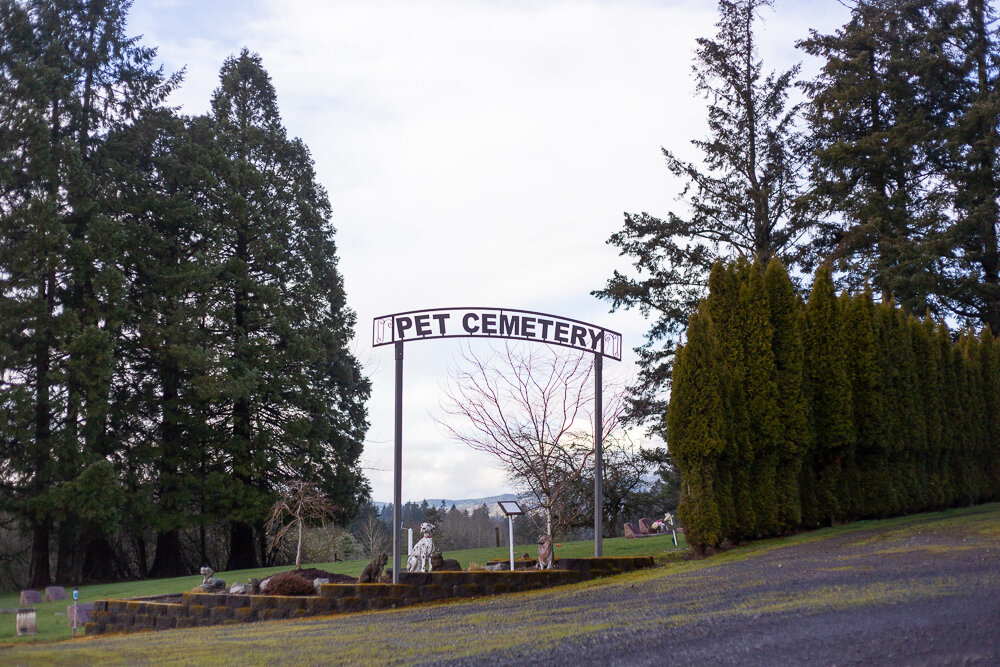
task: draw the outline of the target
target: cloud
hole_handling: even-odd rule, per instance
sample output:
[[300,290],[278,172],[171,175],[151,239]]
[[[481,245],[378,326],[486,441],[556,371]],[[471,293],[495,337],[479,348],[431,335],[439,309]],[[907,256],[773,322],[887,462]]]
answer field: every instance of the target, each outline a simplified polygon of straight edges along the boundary
[[[172,100],[188,113],[205,113],[223,59],[245,46],[260,53],[276,87],[283,119],[291,135],[301,137],[312,151],[319,179],[330,193],[349,305],[358,313],[357,350],[374,382],[366,459],[385,463],[387,472],[371,472],[375,499],[388,500],[392,494],[393,364],[391,351],[369,349],[371,319],[380,314],[428,307],[484,305],[537,310],[597,323],[623,332],[628,353],[621,372],[630,373],[647,324],[636,313],[614,312],[588,294],[602,287],[614,269],[627,271],[630,264],[605,242],[621,226],[623,211],[647,211],[661,215],[680,206],[674,199],[681,187],[664,169],[660,145],[696,159],[689,140],[705,136],[704,101],[694,96],[690,73],[695,37],[714,34],[715,3],[626,0],[613,2],[421,1],[176,2],[138,2],[131,11],[130,30],[144,34],[171,71],[187,66],[187,80]],[[404,495],[408,498],[499,494],[507,489],[502,475],[458,444],[445,446],[432,424],[438,401],[437,383],[457,346],[431,343],[407,346]],[[768,66],[781,70],[802,57],[790,44],[806,34],[808,22],[837,19],[837,14],[802,3],[779,3],[778,12],[767,12],[762,53],[777,60]]]

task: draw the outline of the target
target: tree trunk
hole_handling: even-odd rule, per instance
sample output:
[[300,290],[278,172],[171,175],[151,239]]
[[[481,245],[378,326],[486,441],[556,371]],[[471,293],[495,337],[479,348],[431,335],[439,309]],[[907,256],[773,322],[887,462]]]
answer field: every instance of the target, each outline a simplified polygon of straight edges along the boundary
[[50,527],[47,521],[38,522],[33,528],[30,577],[29,586],[33,588],[43,588],[50,585],[49,544]]
[[156,547],[153,564],[148,575],[154,578],[183,576],[189,573],[184,565],[180,541],[179,530],[175,529],[163,532],[158,532],[157,536]]
[[227,570],[249,569],[259,567],[259,563],[257,559],[252,526],[244,522],[233,521],[230,527],[230,543]]

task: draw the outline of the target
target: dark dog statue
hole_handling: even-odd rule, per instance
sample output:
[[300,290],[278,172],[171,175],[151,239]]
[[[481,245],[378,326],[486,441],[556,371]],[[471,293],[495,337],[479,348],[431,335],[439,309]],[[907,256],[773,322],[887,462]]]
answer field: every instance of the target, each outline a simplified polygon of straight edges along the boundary
[[383,551],[371,561],[364,569],[359,579],[359,583],[377,583],[380,581],[383,569],[387,562],[387,554]]
[[431,557],[432,571],[461,571],[462,567],[458,561],[454,559],[444,559],[442,552],[434,552]]

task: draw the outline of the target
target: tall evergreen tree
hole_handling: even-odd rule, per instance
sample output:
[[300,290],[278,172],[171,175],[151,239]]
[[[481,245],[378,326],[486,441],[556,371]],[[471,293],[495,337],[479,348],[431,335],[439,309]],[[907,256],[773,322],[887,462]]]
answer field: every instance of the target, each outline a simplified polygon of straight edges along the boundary
[[[663,149],[669,171],[684,180],[689,213],[670,212],[665,219],[646,214],[626,214],[624,228],[608,241],[632,258],[641,280],[616,272],[603,289],[594,293],[618,308],[636,307],[655,318],[644,345],[638,349],[640,373],[632,392],[631,416],[638,422],[662,418],[674,345],[697,301],[704,296],[710,269],[716,259],[755,258],[763,269],[772,257],[780,257],[790,266],[795,265],[810,220],[796,203],[802,191],[800,175],[804,156],[803,143],[795,128],[798,107],[787,99],[799,67],[767,75],[758,52],[755,29],[762,8],[771,6],[770,0],[720,0],[716,37],[697,39],[694,73],[697,91],[708,99],[709,137],[691,142],[703,155],[701,163],[686,162],[669,150]],[[662,430],[662,422],[653,421],[653,430]]]
[[[82,2],[33,0],[23,3],[5,0],[0,5],[0,120],[4,167],[0,174],[0,234],[4,239],[0,269],[3,275],[4,375],[11,410],[3,428],[8,464],[16,473],[7,478],[15,488],[9,491],[33,536],[31,584],[42,585],[49,583],[49,538],[56,501],[50,493],[53,484],[75,478],[81,469],[109,455],[115,447],[107,425],[114,344],[123,311],[123,279],[118,265],[119,241],[116,225],[103,215],[95,197],[101,183],[95,165],[109,129],[131,122],[139,111],[158,106],[174,82],[153,66],[154,51],[125,35],[126,1],[116,0]],[[83,527],[81,551],[95,576],[106,576],[110,549],[103,535]],[[61,556],[71,552],[64,540],[78,530],[71,507],[65,510],[59,527]]]
[[279,118],[275,91],[258,55],[246,51],[225,61],[211,105],[219,143],[230,164],[222,176],[219,234],[220,288],[214,292],[211,314],[215,346],[225,379],[218,417],[227,432],[218,455],[229,471],[230,569],[255,566],[263,534],[258,530],[269,508],[272,489],[282,478],[297,477],[317,482],[332,501],[350,513],[369,489],[357,465],[367,425],[365,402],[371,386],[347,347],[356,318],[346,305],[342,279],[338,271],[329,199],[316,180],[309,151],[300,140],[288,138]]
[[667,417],[668,447],[680,473],[682,482],[678,514],[685,527],[685,535],[689,545],[700,553],[717,547],[724,538],[715,483],[716,462],[725,449],[725,372],[719,347],[714,337],[711,319],[707,314],[697,311],[691,315],[686,345],[679,351],[670,407]]
[[938,265],[936,290],[947,310],[966,321],[990,328],[995,336],[1000,330],[1000,209],[996,195],[1000,188],[1000,134],[997,129],[1000,112],[1000,40],[996,27],[996,11],[984,0],[968,0],[962,3],[954,27],[954,46],[949,52],[956,66],[952,71],[936,72],[936,76],[950,76],[957,90],[951,99],[952,118],[945,132],[947,159],[944,172],[950,184],[951,202],[955,211],[953,218],[937,238],[942,259]]
[[854,440],[855,444],[853,462],[858,478],[848,480],[841,488],[848,497],[852,514],[857,517],[886,516],[891,515],[895,503],[884,430],[885,418],[883,411],[892,407],[884,400],[881,371],[880,350],[877,346],[877,325],[872,295],[867,291],[850,298],[844,311],[846,347],[849,351],[847,362],[851,388]]
[[[198,563],[185,563],[182,553],[180,531],[206,519],[213,508],[207,504],[206,492],[210,473],[222,478],[222,470],[208,458],[209,443],[215,440],[212,411],[205,409],[217,401],[218,388],[206,323],[218,268],[210,258],[218,241],[215,176],[224,160],[216,147],[212,123],[206,118],[184,119],[166,110],[147,114],[134,125],[109,136],[111,158],[104,165],[115,185],[103,209],[121,224],[125,240],[122,266],[128,281],[128,309],[116,350],[118,368],[113,388],[112,427],[123,435],[117,454],[130,491],[130,509],[139,530],[153,528],[157,535],[150,576],[179,576],[195,570]],[[148,564],[143,556],[137,566],[143,575]]]
[[826,61],[819,76],[805,87],[811,99],[807,116],[816,144],[812,169],[813,201],[828,214],[816,242],[822,257],[832,258],[853,290],[873,286],[885,302],[893,298],[910,311],[921,312],[934,304],[932,278],[936,254],[921,241],[941,225],[943,192],[939,166],[944,142],[944,128],[949,124],[947,83],[953,64],[949,58],[950,14],[939,0],[865,0],[854,5],[849,23],[831,35],[815,33],[798,45],[805,51]]
[[840,502],[837,494],[842,463],[853,447],[853,433],[851,409],[852,396],[848,373],[842,320],[829,266],[823,264],[816,274],[805,312],[804,348],[805,366],[803,384],[808,403],[811,440],[806,457],[800,482],[803,500],[803,521],[808,525],[816,525],[836,519],[840,512]]
[[795,528],[801,523],[801,505],[798,478],[809,436],[805,398],[803,392],[803,350],[800,323],[802,309],[786,270],[779,260],[773,258],[767,267],[764,278],[767,291],[772,333],[772,345],[778,394],[778,425],[776,492],[777,496],[779,529],[785,531]]

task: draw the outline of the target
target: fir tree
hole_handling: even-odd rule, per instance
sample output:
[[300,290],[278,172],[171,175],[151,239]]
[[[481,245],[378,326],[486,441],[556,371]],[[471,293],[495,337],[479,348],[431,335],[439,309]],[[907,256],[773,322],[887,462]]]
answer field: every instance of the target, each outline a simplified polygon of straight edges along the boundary
[[653,429],[663,428],[654,421],[662,416],[674,345],[697,301],[704,296],[712,264],[717,261],[753,256],[763,269],[772,257],[782,257],[789,266],[795,265],[810,218],[795,204],[802,191],[800,174],[806,151],[795,126],[799,108],[787,100],[799,67],[778,73],[766,73],[757,48],[756,28],[761,8],[771,6],[770,0],[720,0],[716,37],[697,39],[694,73],[697,91],[708,99],[709,138],[692,142],[704,157],[696,163],[683,161],[670,150],[663,149],[669,171],[684,180],[690,215],[670,212],[665,219],[645,213],[625,215],[624,228],[608,241],[634,260],[636,271],[648,277],[639,279],[615,272],[604,289],[594,293],[617,308],[636,308],[655,318],[644,346],[638,348],[640,373],[632,392],[631,416],[638,421],[654,420]]
[[942,222],[939,201],[943,193],[938,159],[942,152],[943,129],[950,120],[945,109],[948,90],[941,90],[950,69],[949,20],[941,14],[937,0],[880,0],[855,4],[849,22],[831,36],[815,32],[798,46],[825,61],[820,75],[805,87],[811,98],[807,116],[816,144],[812,174],[814,203],[829,214],[816,241],[821,256],[833,259],[853,290],[872,284],[884,301],[895,300],[910,311],[923,312],[931,303],[932,278],[936,252],[918,242]]

